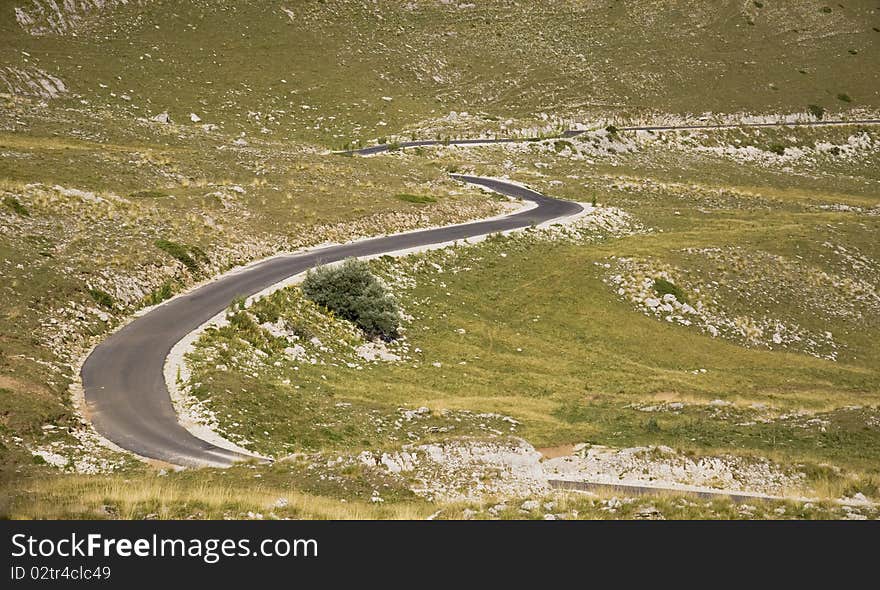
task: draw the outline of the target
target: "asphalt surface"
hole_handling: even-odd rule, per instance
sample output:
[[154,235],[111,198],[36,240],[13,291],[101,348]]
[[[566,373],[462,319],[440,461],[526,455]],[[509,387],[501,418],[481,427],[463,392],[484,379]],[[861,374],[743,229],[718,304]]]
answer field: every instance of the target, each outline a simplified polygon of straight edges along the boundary
[[99,432],[115,444],[141,456],[183,466],[224,466],[252,457],[216,446],[193,435],[179,424],[164,379],[164,366],[167,356],[178,341],[229,306],[235,297],[252,295],[291,276],[320,265],[349,258],[375,255],[527,227],[578,213],[583,209],[579,204],[551,198],[523,187],[497,180],[461,175],[451,175],[458,180],[488,188],[511,197],[535,202],[537,207],[501,218],[364,240],[271,259],[226,276],[166,302],[133,321],[98,345],[86,360],[81,372],[88,415]]
[[[568,130],[556,137],[534,138],[469,139],[449,141],[433,140],[422,140],[403,142],[396,144],[381,144],[364,148],[339,152],[342,155],[358,155],[367,156],[406,148],[448,145],[482,145],[533,142],[550,139],[558,139],[575,137],[589,131],[587,130]],[[730,124],[687,125],[675,126],[641,126],[619,127],[617,131],[642,131],[709,130],[744,128],[841,126],[850,125],[873,125],[880,124],[880,119],[861,119],[857,120],[835,120],[780,123],[752,123]]]

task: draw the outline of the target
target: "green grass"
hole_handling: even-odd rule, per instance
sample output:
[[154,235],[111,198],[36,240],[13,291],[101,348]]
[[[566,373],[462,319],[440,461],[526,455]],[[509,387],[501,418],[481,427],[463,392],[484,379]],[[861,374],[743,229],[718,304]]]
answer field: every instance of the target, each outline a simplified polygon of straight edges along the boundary
[[193,254],[192,248],[164,239],[159,239],[154,243],[156,247],[165,252],[180,262],[191,272],[195,274],[199,272],[200,266]]
[[24,217],[29,217],[30,215],[29,211],[25,206],[21,204],[19,200],[14,197],[10,196],[5,196],[3,199],[3,204],[17,214]]
[[[875,470],[879,460],[876,432],[864,428],[876,410],[858,414],[842,408],[848,404],[877,404],[878,376],[868,347],[860,361],[832,363],[797,354],[748,349],[642,316],[614,298],[595,271],[593,261],[602,260],[600,252],[576,246],[551,246],[499,240],[461,252],[455,266],[480,265],[480,270],[444,276],[440,288],[429,270],[415,274],[420,284],[402,298],[403,304],[430,301],[410,328],[411,345],[424,350],[412,363],[385,365],[359,370],[300,367],[295,376],[296,392],[276,383],[285,370],[266,372],[276,385],[253,389],[246,377],[212,372],[197,377],[221,413],[246,411],[255,424],[245,434],[257,437],[266,424],[295,450],[304,426],[316,419],[301,415],[304,407],[337,424],[338,439],[323,441],[329,448],[352,448],[368,442],[352,428],[367,408],[426,405],[436,411],[447,409],[508,413],[524,424],[519,433],[540,447],[582,441],[620,446],[663,444],[705,452],[754,452],[793,461],[832,462],[855,469]],[[784,409],[805,408],[826,413],[832,426],[822,433],[790,421],[745,427],[736,425],[748,421],[757,402]],[[629,406],[635,402],[656,403],[657,399],[691,402],[697,405],[680,414],[651,416]],[[719,398],[735,403],[736,408],[726,419],[714,419],[709,401]],[[328,409],[340,401],[354,404],[353,409],[326,415],[314,396],[328,400]],[[226,397],[220,391],[243,392]],[[709,372],[693,375],[697,367]],[[440,258],[441,267],[453,261]]]
[[[461,125],[444,119],[451,111],[471,113],[481,129],[498,131],[501,123],[512,118],[527,127],[535,124],[539,113],[578,118],[610,112],[624,116],[641,112],[793,112],[843,88],[876,107],[877,75],[871,66],[877,34],[870,28],[873,7],[861,1],[834,10],[833,18],[821,13],[811,0],[793,0],[788,9],[743,7],[741,2],[726,0],[708,7],[692,0],[675,11],[656,0],[625,4],[564,2],[564,8],[533,3],[514,5],[495,0],[462,11],[454,5],[423,3],[414,8],[402,0],[392,0],[378,7],[350,0],[296,3],[286,7],[294,16],[260,2],[223,1],[214,3],[190,2],[172,7],[179,18],[168,21],[169,2],[123,6],[86,20],[89,35],[29,37],[14,23],[12,10],[3,12],[0,27],[9,65],[22,66],[19,51],[26,51],[97,109],[127,116],[151,116],[167,110],[183,130],[200,129],[188,120],[191,111],[233,138],[241,132],[257,138],[265,128],[269,137],[338,146],[342,141],[426,137],[456,135]],[[383,52],[359,51],[374,42],[377,26],[396,32]],[[435,34],[438,29],[455,35],[456,44],[443,43]],[[517,92],[495,92],[502,83],[516,84]],[[754,26],[741,26],[744,13]],[[808,65],[813,75],[797,74]]]
[[810,104],[808,107],[808,112],[814,117],[819,120],[823,118],[825,114],[825,110],[822,106],[814,104]]
[[676,297],[677,300],[681,302],[687,302],[687,297],[682,289],[673,283],[663,278],[658,277],[653,280],[653,288],[656,294],[661,298],[665,295],[670,294]]
[[415,204],[427,204],[436,202],[436,198],[432,197],[432,196],[401,193],[396,195],[395,194],[395,198],[402,201]]
[[148,307],[151,306],[156,305],[172,297],[175,292],[175,285],[170,281],[166,281],[147,295],[144,300],[144,305]]
[[109,294],[99,289],[89,289],[89,293],[94,301],[101,306],[110,309],[114,308],[115,304],[114,298]]
[[142,190],[131,193],[131,198],[161,198],[166,197],[169,195],[163,191],[155,190]]

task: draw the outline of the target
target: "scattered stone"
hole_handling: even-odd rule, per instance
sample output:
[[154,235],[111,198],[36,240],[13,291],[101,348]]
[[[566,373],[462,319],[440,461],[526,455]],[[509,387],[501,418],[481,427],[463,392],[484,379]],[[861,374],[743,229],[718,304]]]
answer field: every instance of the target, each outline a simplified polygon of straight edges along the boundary
[[171,117],[168,112],[163,112],[151,118],[151,121],[163,124],[168,124],[172,123]]

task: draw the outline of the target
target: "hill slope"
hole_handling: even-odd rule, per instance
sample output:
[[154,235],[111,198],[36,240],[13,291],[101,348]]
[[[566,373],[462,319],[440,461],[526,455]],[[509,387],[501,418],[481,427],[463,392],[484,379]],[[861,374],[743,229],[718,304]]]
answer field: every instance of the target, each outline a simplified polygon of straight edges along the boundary
[[848,1],[829,7],[812,0],[699,2],[580,0],[541,3],[494,1],[471,4],[437,1],[368,3],[340,0],[323,2],[161,1],[76,2],[74,11],[55,14],[50,3],[38,0],[2,11],[4,65],[37,75],[41,71],[62,80],[69,97],[84,97],[92,106],[131,116],[152,116],[168,110],[174,120],[187,121],[191,111],[228,131],[307,140],[334,147],[353,139],[367,140],[407,129],[418,131],[422,123],[463,111],[491,118],[535,120],[541,112],[571,119],[600,114],[803,111],[809,103],[835,110],[880,106],[880,14],[874,1]]

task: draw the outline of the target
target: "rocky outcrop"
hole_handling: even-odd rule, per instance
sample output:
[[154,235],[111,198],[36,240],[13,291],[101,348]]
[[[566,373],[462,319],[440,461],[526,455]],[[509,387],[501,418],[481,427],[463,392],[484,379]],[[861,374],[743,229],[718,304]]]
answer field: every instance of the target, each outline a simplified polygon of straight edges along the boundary
[[81,27],[91,18],[103,11],[114,8],[120,5],[135,4],[142,4],[147,0],[32,0],[28,3],[15,8],[15,17],[20,26],[28,33],[35,36],[54,34],[63,35],[76,34]]
[[9,94],[34,97],[47,100],[57,98],[68,91],[62,80],[38,68],[30,66],[20,67],[0,67],[0,88],[4,88]]
[[375,455],[369,452],[362,453],[359,460],[366,465],[381,465],[389,472],[407,477],[412,483],[414,493],[429,499],[442,499],[456,501],[481,499],[485,497],[522,497],[545,494],[549,489],[540,462],[541,456],[531,445],[522,439],[512,437],[490,440],[452,440],[416,446],[408,445],[398,452]]

